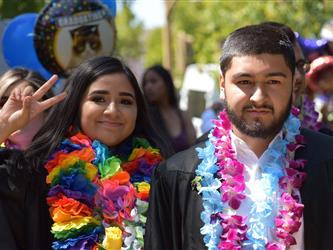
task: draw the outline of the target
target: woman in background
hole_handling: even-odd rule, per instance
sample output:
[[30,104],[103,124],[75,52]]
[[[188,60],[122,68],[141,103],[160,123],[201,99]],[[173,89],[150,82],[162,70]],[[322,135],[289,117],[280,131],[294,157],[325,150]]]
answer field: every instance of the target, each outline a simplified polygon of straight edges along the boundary
[[[36,72],[23,68],[14,68],[7,71],[1,76],[0,81],[0,110],[8,99],[10,95],[15,88],[21,88],[23,89],[27,86],[31,86],[33,91],[35,91],[43,85],[46,81],[43,76]],[[30,121],[25,127],[15,132],[9,136],[5,142],[5,146],[9,148],[15,148],[24,150],[28,148],[32,141],[32,139],[38,131],[42,125],[45,118],[45,113],[43,112]],[[53,96],[52,89],[45,94],[44,99],[49,98]]]
[[195,143],[196,136],[194,127],[189,116],[184,111],[180,110],[178,103],[178,99],[176,94],[176,90],[170,72],[158,64],[147,69],[143,75],[142,86],[144,94],[150,105],[151,109],[150,109],[153,121],[159,129],[163,136],[169,140],[175,152],[178,152],[187,149]]

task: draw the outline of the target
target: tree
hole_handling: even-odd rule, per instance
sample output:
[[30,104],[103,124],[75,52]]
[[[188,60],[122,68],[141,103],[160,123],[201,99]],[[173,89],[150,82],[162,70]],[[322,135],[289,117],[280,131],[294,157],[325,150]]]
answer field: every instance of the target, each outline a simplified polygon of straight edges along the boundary
[[122,8],[117,14],[116,19],[117,39],[116,46],[116,54],[121,55],[121,57],[135,59],[140,57],[143,53],[142,38],[143,30],[143,26],[142,22],[138,21],[133,13],[131,9],[131,5],[134,1],[124,0],[122,3]]
[[0,3],[0,15],[1,19],[12,18],[23,13],[34,12],[36,13],[40,11],[49,1],[45,0],[1,0]]
[[206,1],[191,0],[187,1],[177,1],[172,14],[172,23],[174,32],[182,31],[192,36],[193,39],[192,46],[194,53],[194,62],[205,63],[218,62],[221,52],[221,45],[225,37],[231,32],[237,28],[247,25],[259,23],[265,21],[273,21],[285,23],[305,37],[318,37],[320,29],[324,22],[331,18],[330,13],[333,13],[333,4],[328,4],[322,0],[314,0],[292,1],[283,0],[269,1]]
[[148,30],[144,40],[145,46],[145,67],[148,67],[155,64],[162,64],[163,59],[162,56],[162,28],[156,28],[149,31]]

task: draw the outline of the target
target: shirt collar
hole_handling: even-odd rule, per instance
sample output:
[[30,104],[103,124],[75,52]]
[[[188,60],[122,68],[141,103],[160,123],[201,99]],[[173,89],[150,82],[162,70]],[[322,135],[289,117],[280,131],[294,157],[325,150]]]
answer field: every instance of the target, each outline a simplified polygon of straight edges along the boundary
[[[259,159],[252,150],[251,150],[246,142],[240,138],[235,134],[234,134],[232,130],[230,130],[230,135],[232,146],[235,151],[237,158],[245,154],[250,154],[254,156],[252,157],[256,156],[255,157],[258,162]],[[281,129],[276,135],[270,143],[268,147],[265,151],[260,158],[264,155],[267,150],[276,140],[284,138],[283,137],[283,130]]]

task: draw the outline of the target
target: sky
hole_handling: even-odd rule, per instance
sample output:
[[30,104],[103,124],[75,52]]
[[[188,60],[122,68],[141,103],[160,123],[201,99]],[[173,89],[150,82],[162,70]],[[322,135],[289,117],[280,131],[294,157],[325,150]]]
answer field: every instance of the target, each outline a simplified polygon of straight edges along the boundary
[[165,22],[164,4],[164,0],[135,0],[133,4],[133,10],[135,14],[138,19],[143,21],[145,28],[149,29],[163,26]]

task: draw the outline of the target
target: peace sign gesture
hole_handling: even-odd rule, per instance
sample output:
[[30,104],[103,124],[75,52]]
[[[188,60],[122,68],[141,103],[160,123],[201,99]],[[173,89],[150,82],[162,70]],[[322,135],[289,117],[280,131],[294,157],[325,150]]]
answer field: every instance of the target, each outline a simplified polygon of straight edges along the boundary
[[53,85],[54,85],[58,78],[56,75],[54,75],[33,94],[33,89],[31,86],[27,86],[24,88],[16,88],[11,94],[7,101],[3,107],[0,112],[0,142],[2,142],[11,134],[15,131],[20,129],[27,125],[30,120],[45,110],[58,103],[64,99],[67,93],[64,92],[58,95],[43,101],[42,98]]

